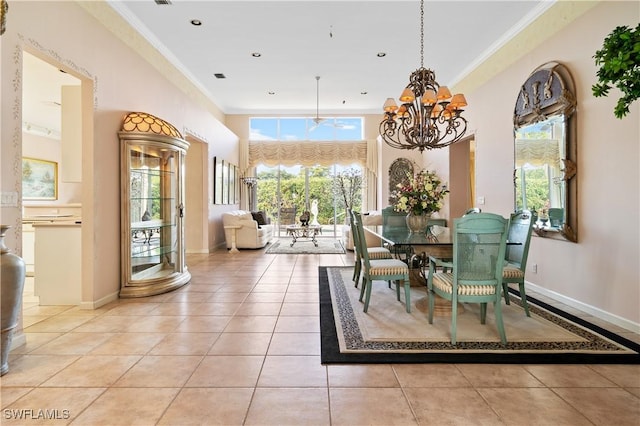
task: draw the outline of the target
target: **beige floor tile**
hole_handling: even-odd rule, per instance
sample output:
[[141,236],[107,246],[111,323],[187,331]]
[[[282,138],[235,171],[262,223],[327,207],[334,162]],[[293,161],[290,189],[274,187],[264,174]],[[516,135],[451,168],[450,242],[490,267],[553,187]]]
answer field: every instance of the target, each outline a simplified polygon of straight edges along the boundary
[[588,425],[589,421],[578,411],[551,390],[546,388],[504,388],[478,388],[477,391],[498,415],[506,425],[523,426],[539,426],[544,425],[555,426],[568,425],[566,426]]
[[200,303],[207,302],[211,298],[212,294],[208,293],[204,294],[199,292],[186,292],[182,292],[174,293],[165,300],[165,302],[170,303]]
[[597,425],[636,426],[640,423],[640,399],[633,395],[623,389],[617,388],[555,388],[554,391],[583,415],[592,422]]
[[186,388],[181,390],[175,399],[168,408],[157,425],[242,425],[253,394],[253,388]]
[[82,357],[43,383],[41,386],[54,387],[106,387],[112,385],[141,358],[138,356],[120,356],[90,355]]
[[390,388],[399,387],[400,385],[391,364],[356,364],[352,365],[327,365],[328,375],[329,387],[385,387]]
[[181,322],[186,317],[182,316],[142,316],[136,318],[124,331],[134,333],[138,332],[159,333],[169,333],[175,331]]
[[420,424],[427,425],[431,424],[464,426],[471,425],[498,425],[503,424],[499,417],[483,399],[477,391],[471,388],[442,388],[431,387],[427,388],[410,388],[405,391],[409,402]]
[[119,387],[140,387],[144,388],[153,387],[182,387],[191,376],[203,358],[202,356],[145,356],[140,360],[117,381],[114,386]]
[[148,315],[161,316],[184,316],[195,315],[196,310],[201,304],[201,302],[171,302],[169,303],[164,303],[160,304],[153,309]]
[[107,340],[89,352],[93,355],[142,355],[146,354],[155,346],[165,338],[166,333],[117,333],[112,335]]
[[169,333],[148,353],[151,355],[205,355],[210,349],[221,333]]
[[543,386],[541,382],[528,372],[523,366],[517,365],[493,365],[488,369],[486,365],[480,364],[458,364],[457,367],[467,379],[475,387],[539,387]]
[[193,309],[191,315],[204,315],[223,316],[227,316],[236,314],[237,310],[242,304],[238,302],[208,302],[206,303],[202,303]]
[[327,380],[326,367],[320,364],[320,356],[267,356],[258,381],[258,387],[327,387]]
[[65,333],[31,333],[25,332],[26,344],[18,347],[12,350],[10,354],[25,354],[30,353],[41,346],[56,339]]
[[266,355],[272,337],[272,333],[222,333],[213,345],[209,351],[209,355]]
[[465,387],[471,387],[471,383],[467,379],[454,364],[395,364],[393,369],[397,375],[400,385],[405,388],[426,388],[437,387],[441,388],[452,387],[464,388]]
[[253,316],[236,316],[231,319],[224,330],[226,332],[273,332],[278,316]]
[[640,398],[640,387],[628,387],[624,389],[626,390],[637,397]]
[[186,384],[185,387],[255,387],[264,360],[264,356],[219,356],[206,356],[202,361]]
[[595,365],[589,366],[594,370],[619,386],[640,388],[640,365],[626,365],[605,364],[601,365]]
[[134,322],[140,317],[132,316],[109,316],[103,315],[93,319],[83,324],[73,331],[79,332],[108,333],[114,333],[123,332]]
[[[104,392],[105,388],[36,388],[28,394],[11,404],[3,414],[2,425],[66,424],[75,419],[78,415]],[[31,418],[23,419],[18,418],[19,414],[31,416]],[[47,409],[47,414],[39,412]],[[53,421],[45,416],[53,416]]]
[[579,365],[534,365],[532,366],[525,366],[526,370],[548,387],[611,387],[616,385],[614,383],[587,366]]
[[179,325],[175,332],[222,332],[227,326],[232,317],[233,316],[206,316],[202,315],[200,316],[187,316]]
[[20,398],[29,392],[34,388],[30,387],[14,387],[0,386],[0,408],[4,408]]
[[303,292],[288,292],[285,296],[284,303],[319,303],[319,293]]
[[287,291],[288,284],[286,283],[279,284],[263,283],[261,280],[253,289],[252,293],[283,293]]
[[240,303],[244,302],[249,293],[236,292],[234,293],[221,292],[217,292],[210,297],[209,302],[233,302]]
[[161,305],[158,303],[150,303],[146,301],[141,303],[133,302],[123,303],[109,310],[105,315],[125,316],[129,315],[133,316],[148,315],[156,308]]
[[51,355],[55,354],[68,355],[83,355],[88,353],[96,347],[102,344],[114,335],[111,333],[78,333],[73,332],[64,334],[34,350],[31,354],[47,354]]
[[327,393],[326,389],[292,389],[282,388],[278,389],[264,388],[258,388],[255,393],[244,425],[330,425],[329,406]]
[[15,360],[9,362],[9,372],[1,377],[0,382],[2,387],[8,386],[29,387],[38,386],[51,377],[71,364],[80,357],[72,355],[29,355],[22,356]]
[[245,300],[245,303],[249,302],[254,303],[282,303],[284,300],[285,294],[284,292],[276,293],[270,292],[272,293],[257,293],[251,292]]
[[320,333],[274,333],[268,351],[268,355],[320,355]]
[[279,316],[310,316],[314,317],[319,318],[319,303],[288,303],[284,302]]
[[179,389],[173,388],[153,388],[141,390],[137,388],[110,388],[105,392],[91,405],[74,420],[73,425],[85,425],[89,426],[104,425],[114,426],[119,425],[151,425],[156,424],[162,414],[173,400]]
[[245,302],[236,310],[236,315],[242,316],[261,315],[269,315],[273,316],[279,314],[283,303],[278,302],[274,303],[255,303]]
[[317,333],[320,329],[320,324],[319,317],[311,316],[281,316],[276,323],[275,332],[286,333],[291,332],[295,332],[304,333],[302,332]]
[[345,425],[414,425],[418,424],[401,389],[397,388],[330,388],[329,393],[331,412],[331,422],[332,426]]
[[95,318],[93,315],[64,315],[60,314],[36,323],[24,329],[27,332],[68,332],[75,329],[85,323]]

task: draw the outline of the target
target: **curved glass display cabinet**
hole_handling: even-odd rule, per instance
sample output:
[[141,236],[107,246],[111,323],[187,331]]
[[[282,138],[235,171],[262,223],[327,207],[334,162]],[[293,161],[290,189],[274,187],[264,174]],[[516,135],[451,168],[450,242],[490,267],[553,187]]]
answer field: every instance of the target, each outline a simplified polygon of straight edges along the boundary
[[174,126],[150,114],[135,112],[125,116],[119,136],[121,143],[121,179],[122,199],[121,226],[122,256],[121,262],[122,273],[120,297],[143,297],[164,293],[175,289],[189,282],[191,277],[185,262],[184,227],[184,158],[189,145]]
[[576,102],[573,80],[567,68],[560,63],[552,62],[541,66],[532,73],[521,87],[514,112],[514,142],[515,164],[514,173],[515,195],[515,210],[527,209],[537,214],[537,220],[532,228],[537,236],[577,242],[577,185],[576,112]]

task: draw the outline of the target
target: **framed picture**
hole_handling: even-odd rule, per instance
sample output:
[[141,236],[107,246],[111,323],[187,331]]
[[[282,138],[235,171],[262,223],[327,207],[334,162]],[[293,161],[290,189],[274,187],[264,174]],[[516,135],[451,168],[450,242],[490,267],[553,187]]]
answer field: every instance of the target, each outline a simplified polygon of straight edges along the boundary
[[57,191],[58,187],[58,165],[56,162],[24,157],[22,160],[22,195],[24,200],[56,200],[58,197]]
[[229,204],[229,176],[230,164],[223,161],[222,168],[222,204]]
[[236,202],[236,184],[237,166],[233,165],[230,165],[229,170],[229,204],[235,204]]
[[214,174],[213,174],[214,204],[223,204],[223,166],[224,160],[219,160],[215,157],[213,157]]

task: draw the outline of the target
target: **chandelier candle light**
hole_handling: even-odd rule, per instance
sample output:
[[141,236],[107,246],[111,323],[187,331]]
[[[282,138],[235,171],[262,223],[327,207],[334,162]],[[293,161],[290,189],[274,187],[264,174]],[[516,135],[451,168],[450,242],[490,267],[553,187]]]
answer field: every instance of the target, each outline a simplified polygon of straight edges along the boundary
[[379,127],[379,131],[382,138],[389,146],[399,149],[419,149],[421,153],[426,149],[433,149],[445,147],[461,140],[466,131],[467,121],[460,115],[467,103],[463,93],[452,96],[447,86],[440,86],[435,79],[435,74],[432,70],[424,68],[424,0],[421,0],[420,17],[421,26],[420,67],[410,75],[408,84],[399,98],[401,105],[397,105],[393,98],[388,98],[383,105],[384,117]]

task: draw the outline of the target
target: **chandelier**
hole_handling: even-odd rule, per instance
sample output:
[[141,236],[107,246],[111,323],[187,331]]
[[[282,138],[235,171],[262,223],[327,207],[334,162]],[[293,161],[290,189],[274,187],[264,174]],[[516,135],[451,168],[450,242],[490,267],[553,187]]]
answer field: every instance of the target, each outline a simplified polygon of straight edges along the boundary
[[433,149],[445,147],[459,141],[464,136],[467,126],[467,121],[460,115],[467,103],[463,93],[452,96],[447,86],[440,86],[435,79],[435,74],[432,70],[424,68],[424,0],[421,0],[420,15],[421,26],[420,33],[421,40],[420,51],[420,68],[411,73],[408,84],[400,96],[400,107],[391,97],[386,100],[383,107],[384,117],[379,127],[379,131],[382,138],[389,146],[399,149],[419,149],[421,153],[426,149]]

